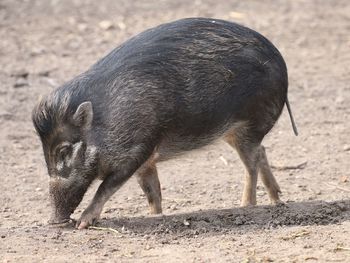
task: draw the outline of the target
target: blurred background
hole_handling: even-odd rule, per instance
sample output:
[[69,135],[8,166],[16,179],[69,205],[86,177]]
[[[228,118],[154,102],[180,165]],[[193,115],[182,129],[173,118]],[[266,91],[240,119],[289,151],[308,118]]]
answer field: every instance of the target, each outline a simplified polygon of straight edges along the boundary
[[[269,258],[276,261],[304,261],[307,254],[321,261],[335,259],[345,263],[349,258],[348,252],[334,252],[337,244],[350,244],[349,225],[334,224],[347,218],[338,206],[327,207],[327,212],[317,210],[324,201],[349,201],[350,191],[350,73],[350,4],[348,0],[246,0],[145,1],[111,0],[0,0],[0,172],[0,235],[0,253],[6,262],[16,259],[65,261],[64,253],[68,253],[72,259],[82,260],[87,253],[91,256],[84,261],[95,261],[102,257],[135,261],[146,261],[153,262],[189,259],[200,262],[221,259],[229,262],[251,258],[253,249],[257,260]],[[292,228],[271,229],[259,221],[259,214],[252,214],[249,221],[238,222],[242,227],[228,229],[227,221],[214,216],[224,209],[237,209],[235,213],[246,213],[237,208],[241,197],[244,169],[236,153],[225,144],[219,143],[205,149],[159,165],[159,172],[163,191],[165,215],[189,213],[188,218],[195,217],[192,212],[212,209],[204,220],[201,214],[197,215],[202,225],[194,230],[202,229],[199,235],[186,236],[187,232],[176,224],[170,225],[173,232],[159,235],[143,225],[124,234],[116,241],[107,233],[60,231],[46,229],[49,212],[47,174],[40,143],[34,132],[29,113],[39,98],[85,70],[100,58],[127,39],[148,28],[181,18],[198,16],[219,18],[240,23],[263,34],[279,49],[286,61],[289,72],[289,98],[300,135],[294,137],[287,113],[283,113],[277,125],[265,140],[268,156],[283,192],[283,201],[305,205],[303,209],[317,212],[327,226],[319,228],[313,219],[287,220],[288,215],[280,218],[281,225],[291,224]],[[148,213],[147,202],[133,177],[107,204],[102,217],[105,222],[119,222],[118,218],[141,218]],[[290,231],[309,231],[306,238],[295,242],[293,238],[281,242],[280,236],[291,236]],[[268,205],[266,192],[259,182],[258,203]],[[78,217],[96,189],[96,184],[88,194],[74,216]],[[120,249],[113,252],[113,241]],[[298,218],[297,210],[288,214]],[[304,224],[311,226],[305,230]],[[158,227],[157,221],[151,223]]]

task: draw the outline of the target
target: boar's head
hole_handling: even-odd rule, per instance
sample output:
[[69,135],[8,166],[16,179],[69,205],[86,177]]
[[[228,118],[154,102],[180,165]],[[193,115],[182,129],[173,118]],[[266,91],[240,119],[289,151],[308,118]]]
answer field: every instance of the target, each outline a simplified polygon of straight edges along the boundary
[[32,118],[35,128],[41,140],[48,171],[50,177],[49,188],[50,198],[53,210],[49,223],[63,223],[69,220],[70,216],[74,211],[81,201],[89,186],[96,176],[97,172],[97,152],[94,146],[88,145],[87,136],[91,127],[93,116],[93,111],[91,102],[82,102],[77,106],[73,107],[68,95],[61,95],[56,93],[39,102],[33,111]]

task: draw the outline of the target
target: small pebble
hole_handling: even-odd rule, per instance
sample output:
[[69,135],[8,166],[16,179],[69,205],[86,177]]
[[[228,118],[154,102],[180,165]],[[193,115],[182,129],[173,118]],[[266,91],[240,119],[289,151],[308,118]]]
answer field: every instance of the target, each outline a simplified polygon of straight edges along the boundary
[[24,69],[19,69],[21,70],[14,71],[11,75],[12,77],[23,78],[27,78],[29,74],[29,72],[28,71]]
[[39,72],[38,71],[38,76],[44,77],[48,77],[50,74],[50,70],[44,70]]
[[235,219],[235,224],[238,225],[242,225],[243,223],[242,219],[238,217]]
[[147,244],[145,248],[145,250],[149,250],[153,248],[151,246]]
[[29,85],[28,81],[24,78],[18,78],[15,83],[14,86],[14,88],[18,88],[22,87],[27,86]]
[[79,23],[81,24],[78,24],[78,30],[82,32],[86,31],[87,27],[88,27],[87,24],[83,23]]
[[121,22],[117,23],[117,24],[120,30],[125,30],[126,28],[126,24],[124,22]]
[[109,30],[113,28],[114,28],[114,26],[112,22],[108,20],[104,20],[100,22],[99,23],[99,27],[104,30]]
[[350,145],[344,145],[343,148],[344,151],[350,151]]
[[343,203],[339,203],[337,204],[339,208],[341,211],[345,211],[347,208],[345,204]]

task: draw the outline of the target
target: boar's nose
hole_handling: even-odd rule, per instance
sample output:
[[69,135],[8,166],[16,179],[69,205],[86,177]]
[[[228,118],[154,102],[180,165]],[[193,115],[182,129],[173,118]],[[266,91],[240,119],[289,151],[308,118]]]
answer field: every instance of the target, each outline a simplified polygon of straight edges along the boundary
[[50,198],[52,209],[51,220],[50,218],[49,223],[53,224],[57,224],[64,223],[70,220],[70,216],[72,212],[67,198],[67,194],[68,194],[64,186],[64,179],[58,178],[52,178],[50,181],[49,186]]

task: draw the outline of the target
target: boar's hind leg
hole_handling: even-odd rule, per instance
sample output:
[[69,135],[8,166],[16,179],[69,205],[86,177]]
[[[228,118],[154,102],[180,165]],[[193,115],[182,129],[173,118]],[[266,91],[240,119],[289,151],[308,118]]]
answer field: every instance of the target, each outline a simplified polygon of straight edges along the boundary
[[268,163],[264,146],[260,145],[260,158],[259,165],[260,175],[264,185],[268,193],[270,200],[272,204],[276,204],[281,202],[279,198],[279,193],[281,193],[280,188],[276,180],[271,171],[270,167]]
[[150,214],[158,214],[162,213],[161,200],[162,199],[161,194],[160,184],[157,172],[157,169],[154,160],[151,158],[141,166],[137,172],[137,178],[138,182],[146,196],[150,207]]
[[[266,157],[265,148],[260,144],[263,137],[257,133],[253,133],[245,130],[238,131],[230,131],[224,138],[224,140],[237,150],[240,157],[246,168],[246,176],[241,206],[254,205],[256,204],[256,197],[257,175],[259,171],[263,183],[269,195],[271,203],[276,204],[280,202],[279,196],[280,190],[275,178],[272,173]],[[256,138],[254,140],[252,143],[252,138]]]
[[227,134],[223,139],[234,148],[236,149],[241,159],[245,166],[246,170],[245,180],[243,193],[242,197],[241,206],[256,205],[256,196],[257,178],[259,165],[260,153],[260,141],[256,142],[252,142],[246,132],[242,133],[234,132],[234,131]]

